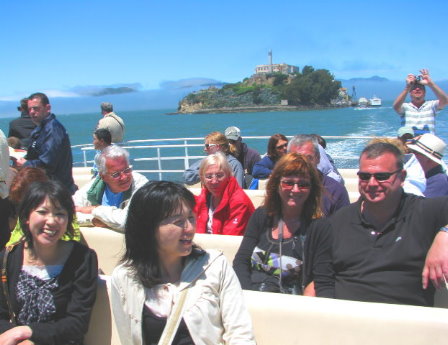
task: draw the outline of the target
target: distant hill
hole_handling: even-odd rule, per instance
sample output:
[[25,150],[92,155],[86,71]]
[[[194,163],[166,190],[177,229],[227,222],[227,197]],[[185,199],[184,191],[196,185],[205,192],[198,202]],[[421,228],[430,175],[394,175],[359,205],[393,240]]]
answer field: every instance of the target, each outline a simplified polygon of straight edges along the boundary
[[[404,79],[401,81],[394,81],[378,76],[374,76],[370,78],[354,78],[345,80],[343,79],[338,79],[341,83],[343,87],[347,88],[348,94],[352,95],[353,86],[356,90],[357,97],[364,97],[369,98],[375,95],[386,101],[394,100],[403,89],[405,85]],[[444,80],[436,82],[445,92],[448,92],[448,80]],[[427,92],[427,98],[430,99],[435,97],[431,90],[428,87]]]

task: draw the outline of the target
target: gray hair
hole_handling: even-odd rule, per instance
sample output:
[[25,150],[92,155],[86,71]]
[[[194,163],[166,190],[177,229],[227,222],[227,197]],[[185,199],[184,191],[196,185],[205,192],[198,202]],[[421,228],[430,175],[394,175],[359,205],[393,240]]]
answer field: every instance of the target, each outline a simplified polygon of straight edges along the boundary
[[111,159],[116,160],[114,159],[124,158],[129,166],[129,155],[128,151],[119,146],[115,145],[110,145],[104,149],[96,159],[95,162],[97,164],[98,170],[100,174],[103,174],[107,172],[106,165],[106,161],[107,159]]
[[107,102],[102,102],[101,105],[101,110],[108,113],[113,112],[113,105],[111,103]]
[[218,151],[218,152],[209,155],[205,157],[202,161],[200,165],[199,172],[200,178],[202,183],[205,183],[204,179],[205,171],[210,165],[218,165],[219,167],[228,177],[233,176],[232,168],[228,162],[226,155],[223,153]]
[[313,144],[315,154],[318,160],[319,158],[320,160],[320,153],[318,145],[319,145],[318,141],[314,135],[302,134],[298,134],[300,135],[297,135],[289,141],[287,151],[290,152],[295,147],[300,147],[309,142]]

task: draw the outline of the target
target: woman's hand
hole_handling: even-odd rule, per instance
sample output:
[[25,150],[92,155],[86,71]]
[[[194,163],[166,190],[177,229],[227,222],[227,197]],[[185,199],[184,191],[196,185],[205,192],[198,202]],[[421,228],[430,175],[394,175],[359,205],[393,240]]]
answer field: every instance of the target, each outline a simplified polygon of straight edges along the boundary
[[14,345],[23,344],[27,345],[34,344],[33,342],[28,340],[31,336],[32,335],[32,331],[30,327],[28,326],[17,326],[5,332],[0,335],[0,344],[5,345]]

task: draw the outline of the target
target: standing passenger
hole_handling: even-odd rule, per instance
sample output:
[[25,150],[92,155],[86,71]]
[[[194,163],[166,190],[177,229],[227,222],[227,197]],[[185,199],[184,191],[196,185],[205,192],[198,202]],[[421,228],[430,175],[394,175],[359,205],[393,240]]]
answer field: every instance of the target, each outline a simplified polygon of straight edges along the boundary
[[113,105],[107,102],[103,102],[101,105],[101,112],[104,117],[98,121],[97,129],[102,128],[108,129],[111,134],[112,138],[112,143],[119,143],[123,141],[125,128],[124,121],[118,115],[113,112]]
[[42,93],[35,93],[28,97],[28,109],[30,117],[37,126],[31,134],[31,142],[26,157],[17,159],[16,163],[18,167],[25,166],[44,168],[50,179],[56,179],[69,189],[72,194],[78,189],[74,182],[72,172],[72,154],[69,137],[65,128],[56,118],[51,112],[51,107],[48,97]]
[[[401,116],[401,125],[407,127],[413,128],[415,136],[427,133],[435,133],[435,117],[438,111],[444,108],[448,101],[448,97],[444,91],[430,78],[428,69],[422,69],[419,77],[412,74],[407,75],[405,89],[398,95],[393,104],[393,108]],[[429,86],[437,97],[437,100],[425,101],[426,90],[425,85]],[[411,102],[405,104],[404,102],[409,91]]]
[[23,98],[20,102],[20,106],[16,109],[21,112],[21,116],[13,120],[9,123],[9,129],[8,138],[15,137],[19,139],[19,146],[18,148],[27,150],[29,146],[31,141],[30,136],[36,125],[32,120],[29,114],[27,101],[29,100],[27,98]]
[[[244,303],[242,291],[235,274],[222,253],[214,250],[205,251],[196,246],[193,241],[196,228],[194,212],[195,200],[193,194],[184,187],[172,182],[158,181],[148,183],[136,192],[132,199],[126,224],[125,238],[126,248],[122,264],[115,268],[112,275],[112,309],[122,345],[161,344],[240,344],[255,345],[250,317]],[[166,330],[173,326],[171,334]]]

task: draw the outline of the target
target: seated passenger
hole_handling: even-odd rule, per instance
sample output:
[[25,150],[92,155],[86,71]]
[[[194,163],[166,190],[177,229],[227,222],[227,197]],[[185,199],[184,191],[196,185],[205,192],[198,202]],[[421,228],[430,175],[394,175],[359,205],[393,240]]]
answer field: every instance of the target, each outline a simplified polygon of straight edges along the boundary
[[424,196],[430,198],[441,196],[448,196],[448,177],[442,166],[442,159],[446,146],[445,142],[443,140],[431,133],[427,133],[415,139],[412,144],[408,144],[408,148],[412,150],[424,171],[426,180],[426,188],[424,192]]
[[[157,181],[148,183],[137,191],[131,201],[125,231],[126,251],[120,265],[114,269],[112,276],[111,304],[120,339],[122,345],[161,344],[255,344],[250,317],[244,303],[242,291],[234,272],[221,252],[215,250],[205,251],[196,246],[193,241],[195,233],[194,195],[184,187],[173,182]],[[171,342],[167,341],[165,332],[172,327]]]
[[204,233],[230,235],[243,235],[248,221],[251,215],[254,211],[253,203],[237,183],[232,174],[230,166],[223,154],[219,152],[208,156],[202,161],[199,171],[203,187],[201,193],[196,199],[197,229],[197,233]]
[[95,149],[97,152],[94,159],[94,163],[92,169],[92,174],[95,178],[98,174],[97,160],[98,160],[102,151],[107,147],[111,145],[111,134],[108,129],[104,128],[99,128],[94,131],[93,136],[93,145]]
[[[8,242],[6,246],[14,244],[22,239],[24,235],[20,222],[18,220],[18,209],[21,202],[25,195],[27,194],[29,186],[34,182],[45,182],[49,180],[44,169],[39,168],[29,167],[23,167],[13,179],[10,191],[9,198],[12,208],[12,213],[9,225],[12,232]],[[72,226],[74,230],[73,233],[67,232],[60,238],[67,241],[72,240],[80,241],[80,237],[79,226],[76,220],[74,219]]]
[[[205,137],[204,152],[208,155],[218,152],[222,152],[227,159],[231,167],[234,176],[241,188],[244,188],[244,172],[243,168],[241,164],[235,157],[230,154],[230,149],[229,142],[225,135],[219,132],[212,132]],[[194,163],[186,170],[185,170],[183,175],[185,184],[192,185],[200,182],[199,170],[202,160],[199,160]]]
[[[324,174],[320,171],[318,171],[323,187],[322,202],[322,210],[325,216],[330,216],[339,209],[350,204],[348,192],[345,187],[334,179]],[[320,157],[319,145],[314,137],[310,135],[301,134],[294,137],[289,143],[288,148],[288,152],[293,152],[304,155],[317,169],[321,156]]]
[[241,164],[243,168],[244,172],[244,179],[245,183],[243,188],[248,189],[253,179],[253,168],[255,163],[261,160],[260,154],[255,150],[247,146],[247,144],[242,141],[241,133],[239,127],[231,126],[226,129],[224,133],[226,137],[229,141],[230,148],[230,152]]
[[25,240],[0,252],[0,263],[6,263],[6,272],[2,274],[2,280],[9,290],[0,294],[0,344],[82,344],[84,336],[87,332],[91,311],[95,301],[97,287],[98,267],[96,253],[80,243],[72,241],[60,241],[65,232],[73,233],[72,223],[74,215],[74,206],[70,192],[57,182],[33,182],[19,209],[19,220],[25,235]]
[[124,149],[118,146],[112,145],[103,150],[98,160],[99,175],[94,179],[77,191],[73,197],[76,208],[78,222],[82,225],[90,225],[102,227],[109,227],[116,230],[123,230],[127,212],[127,207],[132,194],[139,188],[147,182],[147,178],[137,172],[133,172],[129,164],[129,153]]
[[343,178],[339,172],[332,157],[327,153],[326,148],[326,143],[325,139],[321,136],[317,134],[309,134],[315,138],[318,144],[319,153],[320,155],[320,159],[318,164],[317,169],[325,175],[332,178],[338,182],[344,185],[345,183]]
[[259,207],[251,217],[239,249],[234,259],[233,266],[243,288],[252,290],[293,294],[301,294],[309,296],[333,297],[334,284],[331,259],[331,247],[332,239],[328,221],[324,219],[317,219],[323,216],[320,204],[322,190],[321,181],[318,173],[312,163],[299,154],[289,153],[281,158],[276,165],[268,182],[266,190],[267,195],[263,206]]
[[267,151],[267,155],[254,165],[253,173],[254,178],[263,179],[267,179],[271,174],[276,162],[287,152],[288,139],[282,134],[275,134],[270,137],[268,142]]

